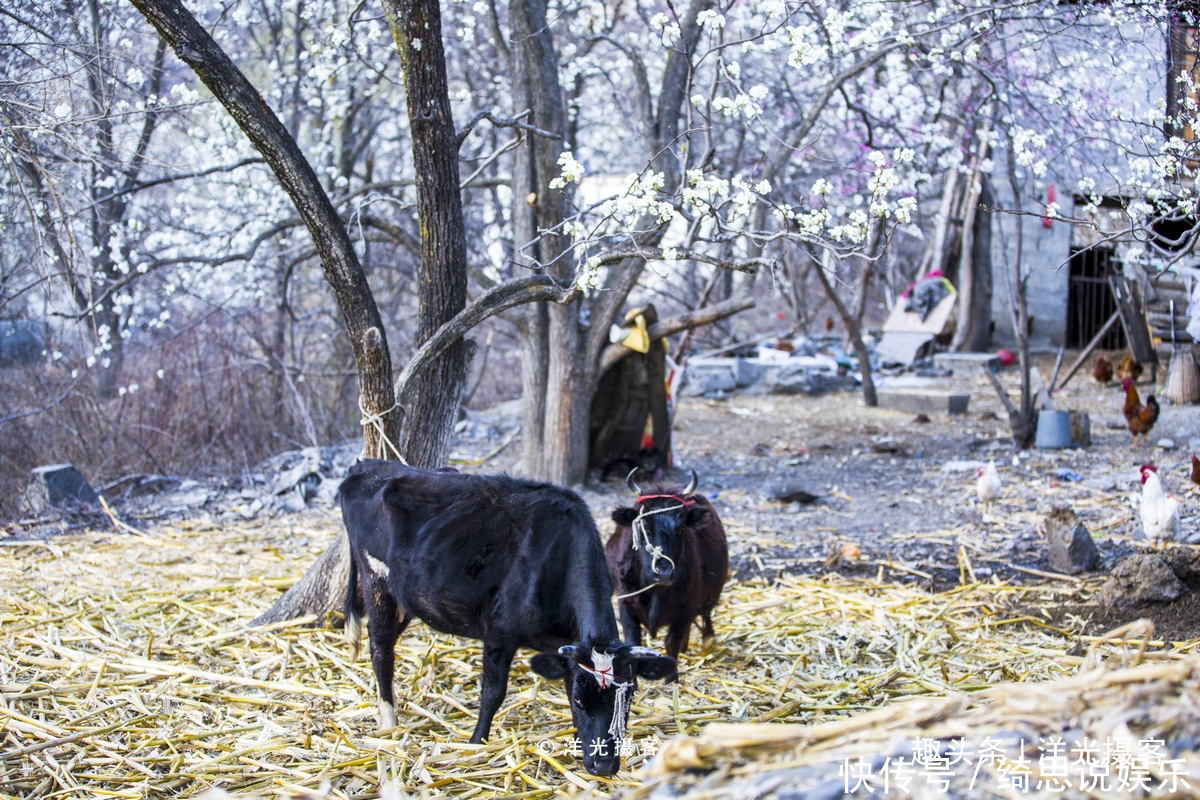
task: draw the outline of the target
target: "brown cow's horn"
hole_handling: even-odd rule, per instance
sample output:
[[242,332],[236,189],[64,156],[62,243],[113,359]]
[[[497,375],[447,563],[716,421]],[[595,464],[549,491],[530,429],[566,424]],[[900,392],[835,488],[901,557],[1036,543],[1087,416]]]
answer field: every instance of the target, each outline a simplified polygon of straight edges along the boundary
[[558,653],[569,658],[578,659],[579,652],[577,647],[573,645],[565,645],[559,648]]
[[693,494],[698,486],[698,477],[694,468],[689,468],[691,475],[691,479],[683,491],[683,495],[686,496]]
[[636,496],[640,496],[642,492],[633,479],[634,474],[638,471],[636,466],[627,476],[627,486],[632,493]]

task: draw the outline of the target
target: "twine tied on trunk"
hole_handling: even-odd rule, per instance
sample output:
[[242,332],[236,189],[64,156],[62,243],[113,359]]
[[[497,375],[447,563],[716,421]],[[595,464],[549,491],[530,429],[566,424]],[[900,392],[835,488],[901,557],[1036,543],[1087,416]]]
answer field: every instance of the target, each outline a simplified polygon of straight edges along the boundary
[[368,453],[366,439],[364,430],[364,439],[363,458],[373,458],[386,459],[388,448],[394,453],[396,460],[408,467],[408,462],[404,459],[395,443],[386,436],[383,418],[402,406],[398,400],[391,407],[379,413],[369,412],[364,407],[361,394],[358,400],[361,417],[360,423],[364,428],[373,427],[378,434],[379,442],[376,454]]

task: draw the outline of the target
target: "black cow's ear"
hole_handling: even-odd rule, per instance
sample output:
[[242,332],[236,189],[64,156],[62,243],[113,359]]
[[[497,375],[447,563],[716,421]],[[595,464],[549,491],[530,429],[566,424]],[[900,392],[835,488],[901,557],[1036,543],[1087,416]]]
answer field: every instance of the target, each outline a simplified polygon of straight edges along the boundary
[[569,668],[568,658],[554,653],[543,653],[536,654],[530,661],[530,667],[537,674],[547,679],[554,680],[563,678],[568,674]]
[[630,527],[637,516],[637,508],[622,507],[615,510],[612,515],[613,521],[617,524],[626,527]]
[[688,511],[686,521],[688,525],[696,525],[702,520],[705,514],[705,509],[697,505],[693,505]]
[[668,683],[674,682],[678,679],[677,664],[675,659],[665,656],[656,656],[654,657],[644,657],[637,659],[636,664],[637,675],[648,680],[662,680]]

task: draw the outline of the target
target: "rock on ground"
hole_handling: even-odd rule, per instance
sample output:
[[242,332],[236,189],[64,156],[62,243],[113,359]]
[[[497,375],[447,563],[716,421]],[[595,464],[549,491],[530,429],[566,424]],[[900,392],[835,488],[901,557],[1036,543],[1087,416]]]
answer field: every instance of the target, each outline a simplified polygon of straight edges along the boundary
[[1076,574],[1080,572],[1095,570],[1101,565],[1102,557],[1096,545],[1084,524],[1079,521],[1074,511],[1068,507],[1055,507],[1046,518],[1046,532],[1049,549],[1049,561],[1051,570],[1065,574]]
[[1157,554],[1144,553],[1131,556],[1120,563],[1113,571],[1109,579],[1103,586],[1097,596],[1098,603],[1103,606],[1111,606],[1124,611],[1129,611],[1148,604],[1175,601],[1188,590],[1164,559]]

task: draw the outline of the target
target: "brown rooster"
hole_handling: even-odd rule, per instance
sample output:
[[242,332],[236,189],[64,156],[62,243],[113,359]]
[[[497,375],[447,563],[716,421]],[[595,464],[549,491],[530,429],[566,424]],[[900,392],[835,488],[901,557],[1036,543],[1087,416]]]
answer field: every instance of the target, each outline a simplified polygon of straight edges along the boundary
[[1134,360],[1132,355],[1128,354],[1123,357],[1118,366],[1116,373],[1117,378],[1123,380],[1130,377],[1135,382],[1141,377],[1143,370],[1142,365]]
[[1142,404],[1131,377],[1126,377],[1122,383],[1122,387],[1126,394],[1123,411],[1129,430],[1134,437],[1134,446],[1138,446],[1138,438],[1140,434],[1144,445],[1146,435],[1150,432],[1159,417],[1160,407],[1154,395],[1149,393],[1145,405]]
[[1194,455],[1190,455],[1191,465],[1191,470],[1190,477],[1191,483],[1195,486],[1200,486],[1200,460]]
[[1098,355],[1096,361],[1092,374],[1095,380],[1101,384],[1107,384],[1112,380],[1114,372],[1112,364],[1104,355]]

